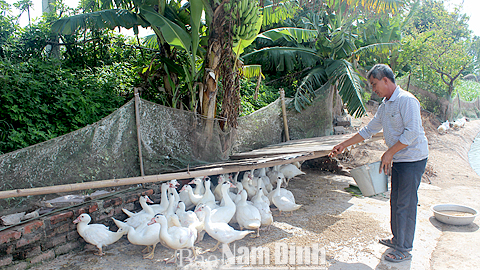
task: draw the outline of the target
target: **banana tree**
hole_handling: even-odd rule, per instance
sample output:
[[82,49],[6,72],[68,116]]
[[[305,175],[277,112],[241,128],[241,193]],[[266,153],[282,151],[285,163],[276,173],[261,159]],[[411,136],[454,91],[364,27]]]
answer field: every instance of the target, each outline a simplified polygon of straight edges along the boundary
[[[92,12],[89,12],[60,19],[52,25],[52,31],[65,35],[71,34],[82,29],[114,29],[118,27],[133,28],[135,34],[138,34],[138,27],[149,27],[155,32],[157,48],[164,54],[160,57],[163,61],[159,68],[163,69],[165,88],[170,91],[176,91],[179,72],[183,76],[182,80],[187,86],[190,92],[189,110],[194,110],[196,103],[196,94],[195,85],[201,73],[197,66],[198,54],[200,42],[203,6],[203,0],[189,0],[188,5],[189,17],[187,22],[183,22],[174,7],[179,5],[181,1],[151,0],[135,0],[131,1],[125,0],[100,1],[99,4],[95,1],[84,2],[84,8]],[[173,60],[175,56],[171,49],[182,50],[187,57],[183,70],[178,71],[178,67]],[[153,64],[142,71],[151,72]],[[172,101],[172,108],[177,104]]]
[[[133,28],[137,35],[139,26],[153,28],[159,44],[165,44],[183,52],[189,57],[182,73],[183,78],[191,92],[190,110],[194,110],[197,103],[199,112],[206,117],[211,119],[216,116],[218,86],[220,81],[223,88],[222,110],[220,116],[226,119],[230,126],[235,126],[239,105],[237,63],[232,47],[237,47],[237,55],[260,30],[259,19],[259,1],[241,0],[189,0],[186,4],[190,12],[190,21],[185,23],[173,15],[169,7],[176,1],[154,0],[109,0],[84,2],[85,6],[92,6],[97,7],[90,12],[60,19],[53,25],[52,30],[62,34],[71,34],[79,29],[96,28],[106,28],[113,29],[117,27]],[[166,75],[171,74],[175,67],[168,65],[169,61],[163,61]],[[206,34],[206,48],[199,48],[202,33]],[[174,76],[169,76],[164,80],[166,88],[169,82],[175,83]],[[236,13],[232,13],[225,5],[229,5]],[[148,72],[155,65],[151,65],[144,71]],[[232,31],[234,26],[238,26],[238,32]],[[200,24],[205,22],[205,29],[201,29]],[[203,55],[198,54],[202,49],[206,53]],[[199,88],[198,95],[195,86]],[[168,47],[163,51],[170,51]],[[169,55],[162,56],[168,59]],[[201,12],[205,14],[204,19]]]

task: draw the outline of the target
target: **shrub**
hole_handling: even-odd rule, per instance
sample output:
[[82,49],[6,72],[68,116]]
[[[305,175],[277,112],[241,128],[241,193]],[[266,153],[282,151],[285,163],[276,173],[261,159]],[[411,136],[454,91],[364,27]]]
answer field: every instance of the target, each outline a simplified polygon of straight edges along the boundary
[[[477,99],[479,97],[480,93],[480,83],[473,81],[468,81],[460,80],[458,84],[455,89],[457,90],[461,98],[462,99],[466,101],[473,101]],[[453,97],[456,95],[456,91],[452,92]]]
[[256,110],[266,106],[275,101],[279,96],[279,90],[271,86],[267,86],[261,82],[259,90],[258,97],[255,101],[254,96],[256,84],[256,80],[250,80],[242,79],[241,82],[241,109],[240,116],[244,116],[250,114]]
[[12,63],[8,60],[0,61],[0,120],[0,153],[6,153],[60,136],[93,123],[108,115],[124,103],[134,82],[130,78],[134,78],[132,68],[124,64],[120,64],[85,70],[75,70],[62,67],[57,61],[41,61],[33,58],[21,63]]

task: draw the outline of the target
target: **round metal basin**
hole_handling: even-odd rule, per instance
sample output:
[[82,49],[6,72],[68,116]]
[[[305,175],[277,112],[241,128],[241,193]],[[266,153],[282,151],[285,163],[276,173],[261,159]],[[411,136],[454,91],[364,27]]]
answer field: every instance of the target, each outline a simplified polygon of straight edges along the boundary
[[434,213],[435,218],[441,222],[452,225],[468,225],[472,223],[478,214],[478,212],[473,208],[461,205],[451,204],[441,204],[430,207]]

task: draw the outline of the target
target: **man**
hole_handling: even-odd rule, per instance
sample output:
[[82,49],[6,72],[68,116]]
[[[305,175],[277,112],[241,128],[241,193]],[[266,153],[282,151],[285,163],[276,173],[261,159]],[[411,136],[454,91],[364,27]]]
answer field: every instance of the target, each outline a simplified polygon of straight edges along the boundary
[[366,75],[375,93],[384,99],[373,119],[354,136],[335,146],[328,156],[335,156],[343,152],[345,148],[369,138],[376,133],[382,130],[388,149],[382,156],[380,171],[391,176],[391,192],[390,196],[391,216],[391,230],[394,238],[378,241],[394,250],[385,256],[386,261],[399,262],[411,259],[410,251],[412,250],[415,228],[418,198],[417,193],[426,164],[428,156],[428,144],[422,124],[419,101],[410,93],[401,89],[395,82],[394,72],[387,65],[377,64]]

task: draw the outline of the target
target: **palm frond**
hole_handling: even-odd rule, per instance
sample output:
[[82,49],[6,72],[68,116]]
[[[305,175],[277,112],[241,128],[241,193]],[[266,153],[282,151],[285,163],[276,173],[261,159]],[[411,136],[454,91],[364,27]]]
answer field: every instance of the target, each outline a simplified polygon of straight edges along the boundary
[[389,43],[380,43],[372,44],[359,48],[351,54],[354,56],[365,52],[378,53],[387,53],[395,49],[399,48],[401,44],[397,42],[393,42]]
[[158,43],[157,35],[156,34],[153,34],[143,37],[143,43],[145,47],[152,49],[157,49],[159,48]]
[[261,10],[263,15],[262,26],[265,26],[277,23],[282,22],[289,18],[293,18],[295,14],[300,8],[294,1],[286,1],[270,5],[264,6]]
[[377,13],[388,13],[395,14],[399,9],[405,5],[405,0],[345,0],[341,1],[337,0],[324,0],[323,2],[327,4],[330,7],[339,10],[340,5],[345,5],[348,7],[360,7],[366,10]]
[[359,117],[363,116],[366,112],[361,96],[361,94],[363,91],[361,87],[361,81],[358,75],[355,71],[352,65],[347,60],[342,59],[340,60],[330,60],[326,62],[327,66],[326,70],[328,77],[334,80],[337,84],[338,89],[344,105],[345,105],[350,115],[355,117]]
[[322,91],[326,89],[331,85],[330,81],[327,76],[326,71],[322,66],[318,66],[310,70],[306,76],[302,79],[301,83],[297,89],[293,101],[293,105],[295,109],[299,112],[304,109],[309,105],[310,105],[317,95],[317,93]]
[[160,14],[154,11],[153,9],[141,8],[140,11],[151,24],[155,26],[158,26],[161,31],[162,36],[167,41],[169,45],[173,46],[178,47],[185,50],[189,55],[191,52],[191,48],[192,38],[186,30],[180,26],[174,23]]
[[308,42],[314,40],[318,34],[317,30],[313,30],[301,28],[289,27],[278,28],[272,29],[262,32],[260,37],[269,39],[273,41],[282,38],[286,37],[290,37],[294,39],[297,43]]
[[244,55],[241,57],[245,63],[263,63],[262,69],[267,70],[274,70],[278,72],[295,70],[297,68],[313,67],[321,60],[314,49],[299,47],[267,47]]
[[123,9],[111,9],[109,10],[104,10],[95,12],[80,14],[65,18],[60,19],[53,23],[51,28],[52,32],[69,35],[75,32],[79,29],[85,29],[89,28],[96,29],[113,29],[116,27],[123,27],[129,29],[137,25],[148,26],[148,23],[138,18],[137,14],[131,12],[131,11]]

